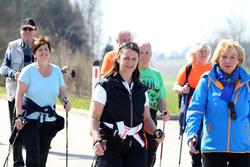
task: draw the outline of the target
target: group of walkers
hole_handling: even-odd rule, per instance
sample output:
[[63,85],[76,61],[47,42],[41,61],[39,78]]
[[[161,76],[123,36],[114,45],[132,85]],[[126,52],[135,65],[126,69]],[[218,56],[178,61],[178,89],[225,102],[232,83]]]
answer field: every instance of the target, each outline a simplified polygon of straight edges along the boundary
[[[178,75],[173,88],[174,93],[180,94],[180,127],[187,127],[179,129],[182,136],[185,130],[193,167],[219,167],[223,166],[238,167],[250,167],[250,161],[250,76],[241,66],[245,59],[245,53],[240,44],[232,40],[222,40],[218,45],[212,57],[213,67],[208,61],[211,55],[211,47],[206,43],[197,43],[187,52],[188,64],[183,66]],[[155,163],[157,146],[165,139],[164,129],[157,129],[157,114],[159,110],[165,124],[170,118],[165,99],[167,95],[161,73],[156,69],[150,66],[150,60],[152,56],[152,49],[149,42],[132,42],[132,33],[128,31],[120,31],[116,40],[120,48],[105,54],[101,70],[101,77],[93,92],[90,107],[90,130],[94,141],[93,148],[98,158],[98,167],[152,167]],[[8,100],[11,129],[19,133],[13,149],[14,166],[45,167],[51,143],[57,132],[64,128],[64,118],[57,114],[55,108],[56,99],[58,96],[67,113],[72,108],[68,100],[62,72],[59,67],[49,62],[51,55],[51,46],[50,39],[46,36],[41,36],[37,39],[34,38],[37,28],[32,18],[27,18],[22,21],[20,28],[21,38],[9,43],[0,71],[1,75],[6,76],[6,85]],[[22,157],[22,144],[26,150],[26,164]]]
[[[239,166],[246,167],[250,166],[250,134],[249,130],[250,122],[250,87],[249,89],[250,75],[240,66],[243,64],[245,57],[244,49],[236,42],[232,40],[222,40],[218,45],[212,58],[213,66],[208,62],[211,55],[211,47],[206,43],[196,43],[187,53],[188,64],[183,66],[178,75],[172,91],[180,94],[180,136],[185,130],[192,161],[192,167],[219,167],[224,166],[237,167]],[[98,83],[94,91],[91,102],[91,118],[90,125],[94,140],[94,149],[99,158],[98,167],[127,166],[144,166],[150,167],[154,165],[157,146],[163,139],[159,140],[158,136],[155,135],[157,123],[156,118],[157,111],[160,110],[164,121],[168,121],[170,117],[169,111],[166,116],[164,111],[167,111],[167,105],[165,101],[166,93],[160,72],[149,66],[150,59],[152,55],[151,46],[148,42],[131,42],[132,36],[129,31],[122,31],[118,33],[117,41],[120,49],[107,53],[104,57],[104,62],[101,69],[102,78]],[[138,92],[143,89],[137,85],[139,77],[143,84],[147,87],[146,97],[144,97],[145,90],[140,92],[140,100],[134,100],[135,97],[139,97]],[[152,130],[149,129],[148,110],[150,110],[150,129],[153,119],[155,131],[152,137]],[[140,106],[145,109],[142,111],[138,108]],[[139,134],[140,140],[134,137]],[[146,138],[141,137],[143,132]],[[124,41],[123,45],[118,41]],[[106,61],[110,59],[112,63]],[[143,123],[143,129],[140,127]]]

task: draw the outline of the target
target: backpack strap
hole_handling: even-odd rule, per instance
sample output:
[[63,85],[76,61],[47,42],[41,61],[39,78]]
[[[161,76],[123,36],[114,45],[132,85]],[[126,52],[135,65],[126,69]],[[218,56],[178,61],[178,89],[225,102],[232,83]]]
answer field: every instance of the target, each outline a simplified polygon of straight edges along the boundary
[[188,64],[186,67],[186,79],[185,84],[188,83],[188,77],[190,73],[192,68],[192,64]]

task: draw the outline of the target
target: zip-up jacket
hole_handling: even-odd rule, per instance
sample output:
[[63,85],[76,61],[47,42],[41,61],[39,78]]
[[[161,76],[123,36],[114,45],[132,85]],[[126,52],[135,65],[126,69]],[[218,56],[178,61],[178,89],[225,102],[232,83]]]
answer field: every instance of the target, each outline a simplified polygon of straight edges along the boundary
[[[18,39],[9,43],[5,56],[5,58],[2,65],[1,64],[0,71],[1,75],[5,76],[6,78],[6,88],[8,101],[12,101],[15,97],[16,92],[17,82],[14,78],[14,76],[16,72],[20,72],[24,66],[28,64],[33,62],[33,60],[29,60],[28,62],[25,62],[24,54],[22,46],[23,42],[22,38]],[[9,59],[10,63],[8,66],[7,59]]]
[[237,119],[235,120],[231,119],[231,111],[228,106],[228,102],[220,99],[221,94],[223,89],[223,85],[216,79],[215,65],[212,70],[201,78],[198,84],[190,104],[188,108],[187,115],[187,127],[186,125],[187,140],[188,142],[193,138],[197,137],[197,133],[199,129],[201,121],[203,117],[203,126],[201,148],[202,153],[216,152],[235,153],[250,153],[250,92],[249,88],[250,82],[250,77],[248,73],[241,67],[239,67],[239,78],[231,98],[231,102],[233,102],[235,106],[235,110],[237,114]]
[[[111,143],[116,143],[115,146],[118,147],[131,147],[134,149],[141,149],[142,147],[140,143],[132,136],[127,136],[125,140],[121,139],[118,134],[117,129],[117,122],[123,121],[125,126],[132,128],[144,123],[144,117],[143,119],[144,109],[144,105],[146,100],[145,95],[146,90],[147,90],[146,86],[133,76],[134,85],[132,89],[130,94],[123,84],[123,80],[119,73],[114,77],[110,77],[105,81],[98,82],[105,90],[107,94],[107,99],[100,121],[100,131],[102,138],[107,140]],[[143,135],[143,127],[138,133],[139,136],[142,141],[145,142],[145,139]],[[115,125],[112,130],[104,124],[104,122]]]

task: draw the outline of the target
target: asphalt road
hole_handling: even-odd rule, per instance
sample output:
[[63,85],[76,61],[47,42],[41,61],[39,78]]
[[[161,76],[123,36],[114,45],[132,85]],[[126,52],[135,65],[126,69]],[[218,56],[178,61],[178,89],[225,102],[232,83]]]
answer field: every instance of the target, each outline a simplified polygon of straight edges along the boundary
[[[68,130],[68,153],[68,167],[90,167],[93,159],[94,152],[92,148],[92,139],[89,130],[88,111],[72,109],[68,116],[69,123]],[[178,121],[170,120],[165,125],[165,131],[166,135],[163,146],[162,164],[160,165],[163,167],[178,167],[179,158],[180,142],[178,139],[179,128]],[[57,134],[57,136],[53,139],[50,151],[48,156],[47,167],[61,166],[66,166],[66,158],[65,154],[66,150],[66,130],[64,129]],[[9,120],[8,111],[8,105],[6,99],[0,99],[1,116],[0,119],[0,165],[3,165],[8,152],[8,141],[10,134]],[[184,137],[183,144],[183,149],[182,154],[181,167],[191,167],[191,161],[186,142]],[[159,146],[157,153],[157,158],[156,162],[155,167],[158,167],[160,162],[160,154],[161,150]],[[58,109],[58,112],[60,115],[65,117],[65,113],[63,109]],[[9,157],[9,166],[13,165],[12,152]],[[161,119],[158,122],[158,128],[162,129],[163,125]],[[23,154],[25,158],[25,149],[23,149]]]

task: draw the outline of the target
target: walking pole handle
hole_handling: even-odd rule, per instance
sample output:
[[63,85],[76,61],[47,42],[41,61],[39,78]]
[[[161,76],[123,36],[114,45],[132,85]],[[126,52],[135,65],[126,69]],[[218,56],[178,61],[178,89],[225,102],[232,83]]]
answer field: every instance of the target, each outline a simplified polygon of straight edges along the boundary
[[67,97],[63,97],[63,99],[62,99],[64,103],[64,109],[65,107],[65,106],[69,101],[68,102]]

